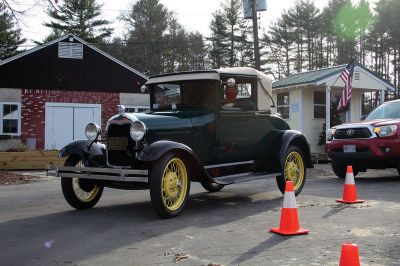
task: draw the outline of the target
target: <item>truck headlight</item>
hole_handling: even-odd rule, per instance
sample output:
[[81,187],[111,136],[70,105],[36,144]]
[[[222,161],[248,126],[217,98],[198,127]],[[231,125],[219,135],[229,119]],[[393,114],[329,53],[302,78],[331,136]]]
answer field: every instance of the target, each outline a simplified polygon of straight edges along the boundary
[[377,136],[383,137],[387,137],[391,136],[395,134],[397,130],[397,125],[389,125],[387,126],[375,127],[374,130],[375,133],[379,135]]
[[327,140],[330,141],[332,140],[336,130],[335,128],[331,128],[326,132],[327,138]]
[[132,123],[130,127],[130,136],[131,136],[133,140],[137,141],[141,140],[144,136],[146,131],[146,127],[144,123],[140,121],[136,121]]
[[86,127],[85,132],[86,136],[89,141],[93,141],[101,134],[101,130],[100,126],[99,126],[95,123],[89,123]]

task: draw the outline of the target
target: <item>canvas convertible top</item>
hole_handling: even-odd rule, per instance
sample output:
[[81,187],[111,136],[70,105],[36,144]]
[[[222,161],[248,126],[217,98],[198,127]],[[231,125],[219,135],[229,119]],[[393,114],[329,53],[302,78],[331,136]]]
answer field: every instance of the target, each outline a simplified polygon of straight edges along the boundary
[[270,105],[270,99],[267,93],[272,94],[272,82],[270,78],[265,74],[253,68],[249,67],[235,67],[233,68],[225,68],[209,70],[184,72],[165,74],[161,75],[153,76],[146,82],[146,85],[161,83],[166,83],[175,81],[196,80],[221,80],[221,75],[244,76],[253,76],[257,77],[258,81],[258,104],[259,109],[267,109]]

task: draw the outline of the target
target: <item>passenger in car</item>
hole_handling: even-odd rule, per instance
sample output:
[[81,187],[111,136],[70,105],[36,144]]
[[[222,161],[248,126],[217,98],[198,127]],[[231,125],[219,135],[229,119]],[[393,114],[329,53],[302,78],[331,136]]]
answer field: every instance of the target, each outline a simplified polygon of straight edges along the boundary
[[230,87],[226,85],[225,85],[224,89],[224,93],[225,97],[222,108],[224,110],[234,110],[253,111],[257,111],[257,107],[253,101],[249,98],[241,98],[239,99],[237,98],[238,94],[238,88],[236,84],[235,85]]
[[224,98],[223,108],[225,109],[234,107],[236,99],[238,94],[238,90],[237,85],[230,86],[230,87],[227,85],[225,85],[224,90],[225,100]]

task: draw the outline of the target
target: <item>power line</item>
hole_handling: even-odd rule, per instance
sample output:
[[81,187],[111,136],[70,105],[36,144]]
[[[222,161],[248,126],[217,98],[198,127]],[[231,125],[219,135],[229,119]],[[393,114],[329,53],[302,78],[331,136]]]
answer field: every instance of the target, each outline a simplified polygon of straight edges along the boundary
[[[14,3],[13,6],[19,6],[38,7],[48,7],[48,5],[40,4],[34,4],[18,3]],[[211,14],[207,14],[189,13],[178,13],[174,10],[172,11],[178,15],[191,16],[202,16],[207,17],[211,16]],[[130,12],[133,10],[125,9],[113,9],[103,8],[100,10],[104,11],[119,12]],[[155,13],[154,11],[153,13]]]

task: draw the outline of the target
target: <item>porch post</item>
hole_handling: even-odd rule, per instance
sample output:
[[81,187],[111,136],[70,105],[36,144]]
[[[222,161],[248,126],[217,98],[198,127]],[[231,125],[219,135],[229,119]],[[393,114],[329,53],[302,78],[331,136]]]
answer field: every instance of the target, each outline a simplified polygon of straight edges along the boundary
[[301,87],[300,90],[300,109],[299,107],[300,115],[300,128],[299,126],[300,132],[304,133],[304,121],[303,117],[304,111],[304,100],[303,91],[303,87]]
[[[327,132],[330,128],[330,100],[331,88],[332,87],[328,86],[326,88],[326,123],[325,132]],[[327,139],[327,133],[326,135],[326,141]]]
[[384,101],[384,90],[381,90],[380,93],[380,103],[381,105]]

